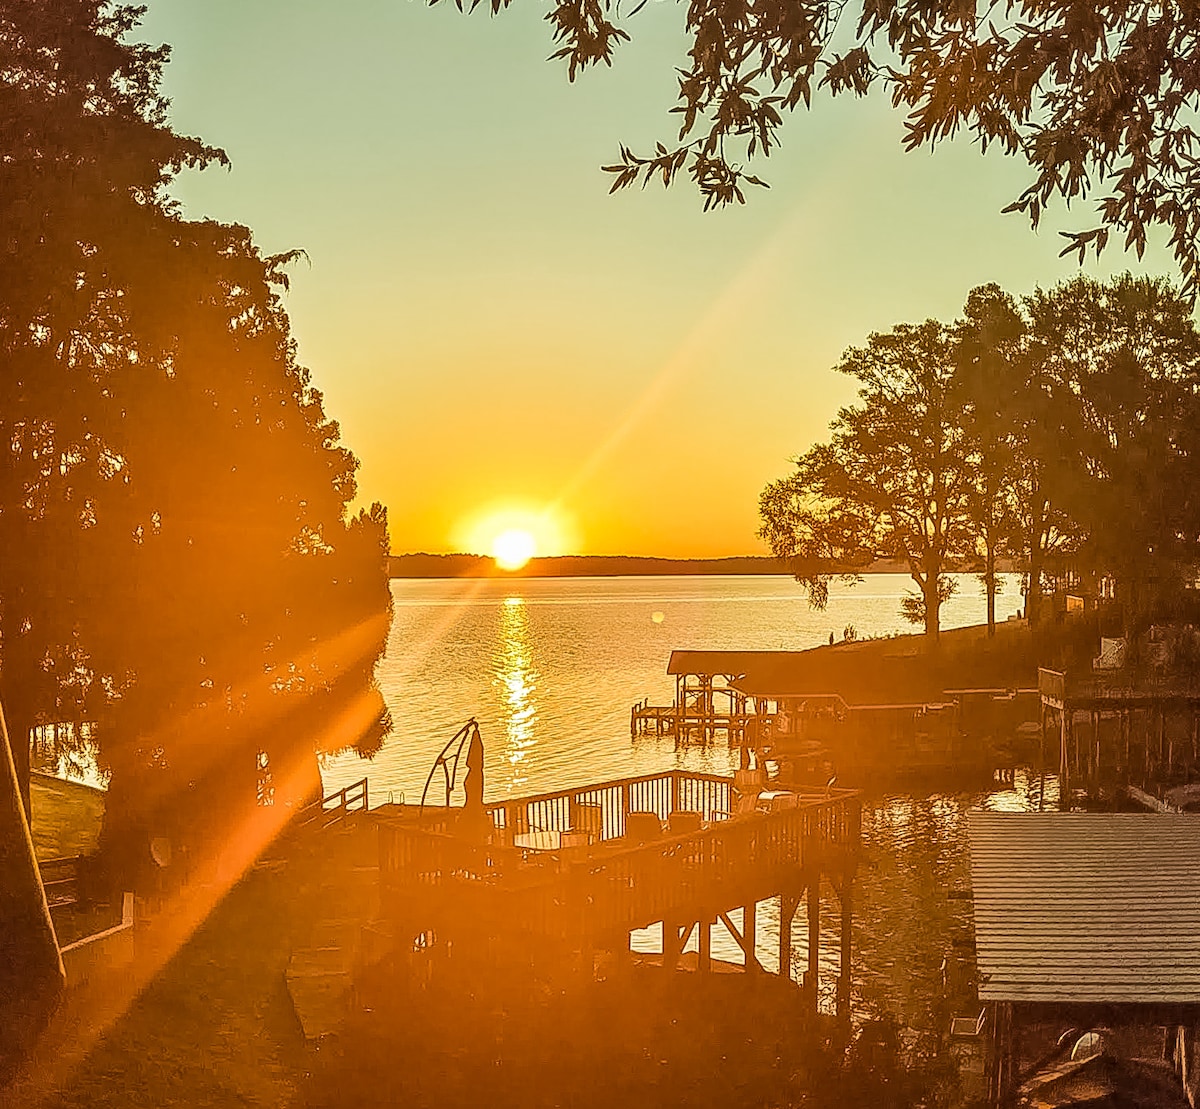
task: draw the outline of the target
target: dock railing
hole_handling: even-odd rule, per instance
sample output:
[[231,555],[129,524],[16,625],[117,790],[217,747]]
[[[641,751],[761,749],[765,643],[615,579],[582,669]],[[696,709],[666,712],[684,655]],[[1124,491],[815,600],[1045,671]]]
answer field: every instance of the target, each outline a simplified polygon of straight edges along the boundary
[[[560,938],[610,935],[677,915],[768,896],[806,868],[826,865],[840,852],[848,859],[857,848],[860,830],[859,794],[849,790],[787,795],[788,806],[729,817],[733,782],[721,776],[671,771],[489,805],[494,831],[489,844],[397,821],[380,824],[380,879],[385,906],[415,921],[423,912],[448,913]],[[512,845],[512,835],[534,830],[568,831],[573,814],[600,812],[599,833],[594,844],[551,851],[524,851]],[[636,811],[654,812],[663,822],[678,811],[703,813],[701,830],[676,835],[669,832],[637,844],[624,837],[625,816]]]
[[318,825],[324,829],[344,820],[351,812],[369,812],[369,786],[368,779],[364,778],[328,795],[311,805],[301,818],[302,826]]
[[628,814],[632,812],[652,812],[661,820],[667,820],[674,811],[695,811],[705,822],[730,810],[732,780],[723,776],[674,770],[668,772],[621,779],[582,787],[489,804],[486,809],[495,828],[513,835],[536,831],[586,831],[596,843],[618,838],[625,834]]

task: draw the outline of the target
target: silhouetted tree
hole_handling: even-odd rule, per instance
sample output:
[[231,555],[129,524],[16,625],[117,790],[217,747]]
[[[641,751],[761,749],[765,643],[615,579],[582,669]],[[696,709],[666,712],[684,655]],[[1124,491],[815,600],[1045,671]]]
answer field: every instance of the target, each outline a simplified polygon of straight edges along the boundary
[[99,439],[93,416],[103,396],[102,363],[120,342],[107,317],[121,289],[143,276],[147,265],[146,237],[151,216],[167,212],[164,185],[177,169],[223,159],[221,152],[170,131],[156,86],[166,52],[125,42],[138,10],[95,0],[2,0],[0,8],[0,251],[0,437],[6,448],[0,453],[0,629],[3,651],[0,685],[7,709],[18,772],[28,805],[28,733],[40,710],[60,719],[72,715],[66,705],[55,707],[62,673],[74,669],[75,540],[91,522],[97,483],[103,483],[114,461]]
[[940,606],[953,590],[945,572],[950,558],[961,553],[970,539],[968,508],[971,481],[964,417],[956,384],[959,351],[953,330],[931,319],[920,325],[899,325],[887,334],[873,334],[865,347],[848,349],[837,369],[859,380],[859,403],[842,409],[831,426],[832,439],[795,460],[796,473],[768,485],[760,498],[761,532],[776,556],[787,561],[816,606],[825,604],[832,563],[851,568],[867,564],[879,553],[905,560],[920,592],[904,609],[906,617],[921,622],[930,638],[938,635]]
[[0,498],[2,690],[28,781],[28,729],[40,718],[97,720],[103,758],[113,770],[107,838],[128,843],[163,824],[188,825],[201,811],[220,817],[270,791],[286,769],[290,789],[315,780],[314,744],[376,746],[389,721],[370,674],[384,644],[387,622],[386,515],[379,505],[348,520],[355,465],[296,358],[279,292],[286,258],[262,258],[244,228],[182,221],[165,190],[180,168],[225,160],[222,152],[172,132],[158,84],[167,52],[127,42],[141,10],[98,0],[0,0],[0,246],[9,256],[0,270]]
[[[689,59],[679,68],[678,136],[643,156],[622,145],[618,162],[607,167],[615,189],[657,178],[669,185],[682,173],[693,179],[707,207],[744,201],[744,186],[764,184],[743,167],[776,147],[785,115],[823,90],[860,96],[879,85],[905,115],[905,147],[933,146],[965,130],[983,150],[994,146],[1027,162],[1033,179],[1007,209],[1025,212],[1034,228],[1055,196],[1068,202],[1096,196],[1096,225],[1066,235],[1065,253],[1104,250],[1113,231],[1141,255],[1150,228],[1166,227],[1190,296],[1196,292],[1200,252],[1200,167],[1193,116],[1200,104],[1200,74],[1192,62],[1200,44],[1195,10],[1184,0],[1119,0],[1103,5],[1081,5],[1074,0],[1020,0],[1004,6],[906,0],[698,0],[684,7]],[[623,10],[618,0],[557,0],[547,17],[570,79],[592,64],[609,64],[643,2]],[[511,0],[489,0],[494,14]],[[475,9],[480,0],[455,0]]]
[[959,370],[956,385],[963,415],[971,479],[968,486],[967,510],[978,549],[982,549],[983,571],[980,576],[986,594],[988,635],[995,635],[995,599],[998,589],[997,560],[999,556],[1016,554],[1017,508],[1015,503],[1016,451],[1018,447],[1016,415],[1024,386],[1022,357],[1025,323],[1013,298],[993,284],[973,289],[967,299],[963,319],[957,325]]
[[1198,494],[1197,392],[1200,387],[1200,345],[1188,302],[1167,281],[1124,276],[1104,284],[1081,277],[1025,298],[1032,366],[1047,395],[1044,411],[1057,413],[1057,427],[1029,454],[1056,488],[1056,500],[1073,534],[1068,550],[1077,568],[1115,579],[1127,617],[1132,619],[1150,598],[1183,577],[1191,577],[1200,558],[1200,501]]

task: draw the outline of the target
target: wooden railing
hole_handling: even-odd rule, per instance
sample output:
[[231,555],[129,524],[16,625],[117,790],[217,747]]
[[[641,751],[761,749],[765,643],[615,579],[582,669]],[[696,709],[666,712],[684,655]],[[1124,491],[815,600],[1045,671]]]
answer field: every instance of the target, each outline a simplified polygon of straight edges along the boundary
[[38,866],[48,905],[51,909],[61,908],[78,903],[79,898],[78,889],[78,868],[81,857],[77,855],[40,860]]
[[316,824],[323,828],[329,827],[343,820],[352,812],[367,812],[369,808],[369,790],[368,779],[364,778],[313,803],[302,818],[302,825]]
[[[562,938],[601,937],[671,918],[719,911],[789,889],[806,869],[843,865],[857,848],[860,829],[858,794],[847,790],[798,797],[795,807],[722,819],[732,792],[731,779],[675,771],[490,805],[494,829],[570,828],[571,805],[599,805],[604,835],[596,845],[546,852],[523,851],[506,843],[512,836],[501,834],[487,844],[397,821],[380,823],[380,888],[388,910],[419,928],[439,926],[448,914],[479,926],[522,930]],[[641,805],[665,818],[688,805],[707,812],[707,826],[686,835],[666,834],[645,844],[627,843],[615,829],[623,825],[623,816]]]
[[601,842],[625,835],[627,815],[631,812],[653,812],[663,821],[673,812],[686,810],[699,813],[702,820],[713,820],[716,814],[729,812],[731,804],[731,780],[722,776],[674,770],[661,773],[621,779],[589,786],[489,804],[485,807],[495,828],[518,834],[531,831],[587,829]]

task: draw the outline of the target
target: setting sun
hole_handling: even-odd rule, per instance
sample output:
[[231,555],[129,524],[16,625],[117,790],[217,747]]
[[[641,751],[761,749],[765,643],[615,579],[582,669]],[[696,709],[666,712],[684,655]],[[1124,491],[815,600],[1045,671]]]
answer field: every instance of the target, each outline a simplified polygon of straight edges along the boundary
[[519,569],[533,557],[559,556],[578,544],[578,538],[570,521],[558,508],[512,501],[491,504],[480,508],[477,513],[460,521],[450,539],[457,550],[493,557],[500,569],[508,571]]
[[500,569],[510,571],[520,569],[535,555],[537,546],[534,536],[527,530],[516,528],[509,528],[498,534],[493,540],[491,546],[491,553]]

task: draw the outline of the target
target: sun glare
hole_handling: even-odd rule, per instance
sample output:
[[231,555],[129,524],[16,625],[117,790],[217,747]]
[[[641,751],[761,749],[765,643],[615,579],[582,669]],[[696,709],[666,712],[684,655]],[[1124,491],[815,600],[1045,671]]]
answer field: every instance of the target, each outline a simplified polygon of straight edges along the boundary
[[500,569],[510,571],[519,569],[535,556],[558,556],[572,549],[578,542],[569,519],[555,508],[517,502],[492,504],[461,520],[449,538],[457,550],[492,557]]
[[496,535],[491,544],[491,553],[500,569],[511,571],[516,570],[526,565],[536,552],[537,546],[534,536],[527,530],[516,528],[509,528]]

